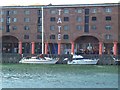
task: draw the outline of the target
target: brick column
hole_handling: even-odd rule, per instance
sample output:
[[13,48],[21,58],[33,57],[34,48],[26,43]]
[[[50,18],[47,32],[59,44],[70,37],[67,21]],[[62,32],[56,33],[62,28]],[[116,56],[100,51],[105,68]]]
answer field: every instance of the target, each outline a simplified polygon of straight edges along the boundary
[[30,53],[35,54],[35,43],[34,42],[30,42],[32,43],[32,52]]
[[19,41],[19,54],[22,54],[22,43],[23,42]]
[[117,42],[112,43],[114,44],[113,49],[113,55],[115,55],[116,57],[117,53]]
[[74,42],[71,42],[71,54],[74,54]]
[[45,54],[48,54],[48,42],[45,42]]
[[102,43],[104,42],[99,42],[99,55],[102,55]]
[[60,56],[61,50],[61,43],[58,43],[58,53]]

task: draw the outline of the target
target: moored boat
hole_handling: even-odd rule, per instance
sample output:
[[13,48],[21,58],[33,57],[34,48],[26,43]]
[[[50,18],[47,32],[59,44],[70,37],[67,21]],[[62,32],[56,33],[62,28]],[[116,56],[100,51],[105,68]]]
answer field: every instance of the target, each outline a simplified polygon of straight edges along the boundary
[[[97,63],[99,59],[95,59],[85,58],[83,56],[79,55],[73,55],[73,57],[71,61],[69,59],[67,62],[67,64],[97,64]],[[67,60],[67,59],[68,58],[64,59],[65,60]]]
[[29,63],[42,64],[55,64],[58,60],[58,58],[42,57],[34,56],[32,57],[24,57],[18,62],[21,63]]

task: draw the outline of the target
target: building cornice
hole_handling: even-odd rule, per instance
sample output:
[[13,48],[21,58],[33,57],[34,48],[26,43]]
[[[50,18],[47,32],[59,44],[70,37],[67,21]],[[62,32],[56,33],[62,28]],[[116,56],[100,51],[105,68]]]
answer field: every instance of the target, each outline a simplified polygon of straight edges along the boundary
[[107,6],[119,6],[120,4],[120,3],[105,3],[101,4],[71,4],[57,5],[51,5],[53,4],[47,5],[38,5],[24,6],[1,6],[0,8],[42,8],[40,7],[47,8],[58,8],[69,7],[67,8],[74,7],[96,7],[100,6],[98,7]]

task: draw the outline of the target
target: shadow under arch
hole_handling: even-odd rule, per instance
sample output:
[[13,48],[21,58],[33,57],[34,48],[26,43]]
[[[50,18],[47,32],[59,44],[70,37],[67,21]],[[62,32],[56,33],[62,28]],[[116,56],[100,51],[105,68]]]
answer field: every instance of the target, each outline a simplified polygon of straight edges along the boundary
[[10,35],[4,35],[6,36],[2,36],[2,53],[18,53],[18,44],[19,40],[14,36]]
[[92,36],[81,36],[75,39],[77,40],[73,41],[75,42],[75,52],[78,54],[99,54],[99,41],[96,37]]

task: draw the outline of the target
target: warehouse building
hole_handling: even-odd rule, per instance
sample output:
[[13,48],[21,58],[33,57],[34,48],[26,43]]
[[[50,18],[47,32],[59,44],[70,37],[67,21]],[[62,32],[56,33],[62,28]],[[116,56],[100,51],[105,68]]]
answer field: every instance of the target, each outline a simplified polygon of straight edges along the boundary
[[[36,6],[5,6],[1,8],[0,13],[0,23],[1,21],[0,30],[0,36],[2,39],[2,52],[5,53],[16,53],[23,54],[25,53],[38,54],[42,53],[47,54],[76,54],[74,53],[83,54],[100,54],[98,55],[107,54],[111,54],[115,55],[120,54],[120,48],[119,39],[120,35],[118,35],[119,29],[118,6],[120,6],[116,3],[112,3],[110,4],[90,4],[58,5]],[[41,47],[43,46],[44,48]]]

